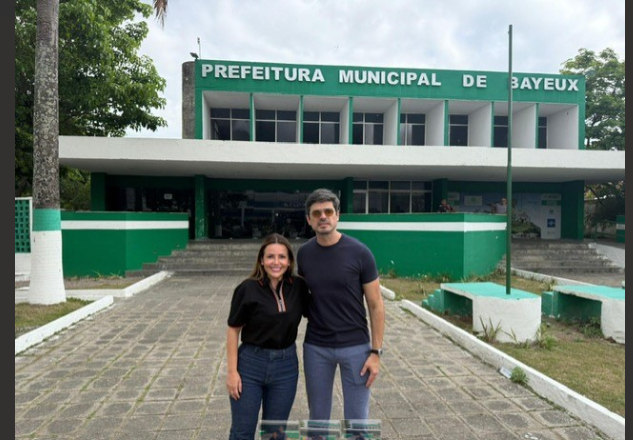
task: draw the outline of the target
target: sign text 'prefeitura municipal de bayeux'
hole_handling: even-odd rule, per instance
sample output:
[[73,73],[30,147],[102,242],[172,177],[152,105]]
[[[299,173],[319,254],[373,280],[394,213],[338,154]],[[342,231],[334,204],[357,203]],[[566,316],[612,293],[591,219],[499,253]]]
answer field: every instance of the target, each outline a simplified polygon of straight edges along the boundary
[[[271,86],[278,87],[277,92],[284,93],[284,87],[290,87],[294,93],[301,92],[300,88],[305,87],[305,93],[328,94],[341,95],[334,90],[352,88],[357,92],[359,87],[372,87],[377,96],[392,94],[419,97],[419,93],[432,93],[429,97],[452,96],[451,90],[458,91],[461,96],[470,89],[474,92],[507,92],[508,72],[495,72],[384,68],[334,66],[294,65],[200,60],[195,63],[198,80],[197,85],[206,89],[238,90],[242,88],[237,83],[247,85],[253,91],[272,91]],[[574,102],[584,95],[585,86],[583,77],[579,75],[537,74],[515,73],[512,79],[513,90],[528,94],[537,93],[541,99],[548,94],[555,94],[558,102],[566,95],[563,101]]]

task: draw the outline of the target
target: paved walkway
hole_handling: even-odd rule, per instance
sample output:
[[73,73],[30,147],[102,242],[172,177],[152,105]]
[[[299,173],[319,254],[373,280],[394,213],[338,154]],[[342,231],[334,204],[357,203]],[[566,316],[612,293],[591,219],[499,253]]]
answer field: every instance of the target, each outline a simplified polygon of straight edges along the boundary
[[[225,331],[231,293],[240,278],[226,276],[194,277],[175,276],[130,298],[115,299],[114,305],[15,357],[15,439],[124,440],[227,439],[230,422],[229,402],[225,387]],[[382,371],[373,389],[371,417],[382,420],[383,439],[492,440],[526,439],[533,440],[592,440],[604,438],[574,417],[550,404],[527,389],[515,384],[391,301],[387,301],[387,320]],[[298,421],[307,418],[307,407],[302,377],[291,418]],[[341,391],[337,383],[333,419],[342,419]],[[303,340],[303,324],[298,341]]]

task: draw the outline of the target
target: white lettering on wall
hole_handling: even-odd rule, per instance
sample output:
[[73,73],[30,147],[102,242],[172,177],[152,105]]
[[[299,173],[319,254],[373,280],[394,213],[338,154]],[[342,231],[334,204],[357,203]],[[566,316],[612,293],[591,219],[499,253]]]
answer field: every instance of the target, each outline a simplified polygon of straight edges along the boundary
[[[324,73],[320,68],[306,67],[259,66],[252,65],[214,64],[202,63],[200,72],[203,78],[211,77],[218,79],[243,80],[251,79],[258,81],[316,82],[325,83],[326,79]],[[430,73],[411,70],[389,70],[341,69],[338,72],[338,83],[344,84],[382,85],[399,86],[438,87],[443,86],[436,73]],[[512,77],[512,89],[536,91],[558,91],[579,92],[579,79],[565,78],[546,78],[538,76],[526,76],[522,78]],[[488,75],[462,74],[462,87],[484,89],[488,87]]]
[[463,79],[462,82],[463,86],[469,88],[475,86],[478,88],[487,88],[487,76],[483,75],[479,75],[475,76],[466,74],[467,75],[463,75]]

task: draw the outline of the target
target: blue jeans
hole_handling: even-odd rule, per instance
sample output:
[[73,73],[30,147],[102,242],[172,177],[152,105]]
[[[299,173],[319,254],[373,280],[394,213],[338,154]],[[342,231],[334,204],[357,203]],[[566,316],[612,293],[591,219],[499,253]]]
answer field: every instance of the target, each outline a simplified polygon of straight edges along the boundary
[[370,373],[368,371],[362,377],[360,373],[370,353],[370,344],[365,344],[341,348],[330,348],[304,343],[303,348],[303,356],[306,387],[310,416],[310,420],[329,420],[331,415],[334,376],[338,365],[340,372],[344,403],[344,419],[368,420],[369,416],[370,389],[365,386]]
[[260,408],[262,408],[262,420],[287,420],[291,411],[295,398],[299,373],[297,353],[295,344],[286,349],[280,350],[265,349],[242,343],[238,349],[238,361],[237,368],[242,380],[242,393],[238,400],[229,397],[231,406],[232,422],[229,440],[254,440],[256,431]]

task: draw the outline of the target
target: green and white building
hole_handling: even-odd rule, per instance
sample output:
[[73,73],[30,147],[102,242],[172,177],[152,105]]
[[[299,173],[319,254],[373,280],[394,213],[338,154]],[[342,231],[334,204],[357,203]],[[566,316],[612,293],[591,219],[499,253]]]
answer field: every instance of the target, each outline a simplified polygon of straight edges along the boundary
[[[494,266],[504,253],[505,223],[491,213],[491,206],[505,195],[507,186],[508,137],[511,133],[513,206],[513,235],[544,239],[583,239],[584,184],[625,180],[625,152],[584,150],[585,82],[582,76],[514,72],[512,102],[509,106],[507,72],[291,64],[199,59],[182,64],[182,139],[60,137],[60,163],[92,172],[92,207],[93,211],[182,212],[189,215],[189,239],[228,238],[258,238],[272,230],[294,237],[308,237],[311,233],[304,219],[304,199],[316,187],[326,187],[339,192],[342,203],[341,228],[370,242],[394,239],[405,246],[410,258],[415,258],[415,248],[446,246],[446,233],[459,235],[460,250],[488,248],[468,237],[482,233],[497,249],[485,267]],[[458,214],[436,214],[440,199],[447,198]],[[456,272],[466,273],[473,269],[464,267]]]

